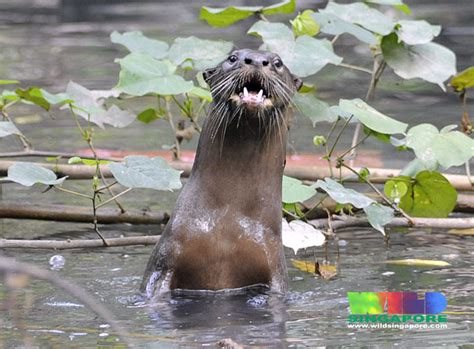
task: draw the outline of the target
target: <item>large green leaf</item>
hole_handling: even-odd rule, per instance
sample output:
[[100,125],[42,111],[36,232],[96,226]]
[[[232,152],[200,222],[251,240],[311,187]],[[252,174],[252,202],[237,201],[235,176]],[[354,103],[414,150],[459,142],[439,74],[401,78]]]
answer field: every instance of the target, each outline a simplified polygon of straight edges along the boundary
[[185,38],[176,38],[169,51],[169,58],[174,64],[179,65],[188,60],[192,61],[195,69],[202,70],[214,66],[224,60],[233,47],[233,43],[231,42],[219,40],[220,41],[204,40],[193,36]]
[[143,35],[141,31],[126,32],[122,34],[114,30],[110,36],[111,42],[125,46],[129,51],[132,52],[147,54],[154,58],[159,59],[166,57],[168,53],[169,45],[165,42],[157,40],[151,39]]
[[366,213],[368,220],[372,227],[379,231],[385,236],[384,226],[392,221],[394,214],[394,210],[390,207],[382,205],[378,203],[372,203],[372,204],[364,208],[364,212]]
[[0,138],[15,134],[17,135],[21,133],[20,132],[14,124],[8,121],[0,121]]
[[52,171],[35,164],[31,163],[17,163],[12,165],[8,169],[8,175],[5,179],[18,183],[25,186],[31,186],[37,183],[48,185],[58,185],[63,183],[67,177],[57,178],[56,174]]
[[457,198],[457,192],[445,177],[438,172],[423,171],[418,173],[414,179],[404,176],[395,177],[386,183],[386,186],[391,185],[390,182],[401,182],[405,183],[407,190],[406,194],[401,198],[399,206],[410,216],[419,217],[446,218],[451,213],[455,206]]
[[336,35],[340,35],[344,33],[350,34],[354,36],[361,41],[362,41],[371,45],[375,45],[377,42],[377,37],[371,32],[365,29],[360,26],[346,21],[340,18],[335,15],[327,13],[314,13],[313,17],[321,26],[321,31],[327,34]]
[[312,15],[315,12],[311,10],[305,10],[304,12],[299,14],[294,20],[290,21],[293,29],[293,33],[297,36],[306,35],[310,36],[314,36],[319,33],[320,26],[315,20]]
[[108,95],[109,92],[105,93],[102,91],[99,93],[89,90],[85,87],[70,80],[66,89],[66,94],[72,98],[73,102],[72,106],[76,114],[87,120],[96,124],[100,127],[104,129],[104,124],[108,124],[114,127],[125,127],[131,124],[135,119],[135,115],[128,111],[122,110],[115,105],[112,105],[108,110],[104,106],[104,101],[102,97]]
[[394,33],[383,38],[381,46],[384,57],[388,65],[393,69],[396,74],[405,79],[420,78],[439,85],[444,90],[443,82],[456,73],[456,56],[452,51],[445,47],[432,42],[424,44],[410,46],[398,41],[398,36]]
[[319,11],[320,13],[333,15],[347,22],[359,25],[375,33],[386,35],[392,32],[395,24],[391,20],[391,19],[379,11],[359,2],[350,4],[338,4],[334,2],[329,2],[325,9]]
[[330,107],[326,102],[322,101],[315,97],[313,93],[298,93],[292,98],[299,112],[306,117],[310,119],[314,127],[317,122],[324,121],[332,122],[336,120],[338,116]]
[[330,178],[325,178],[325,181],[319,180],[314,185],[315,188],[319,188],[323,190],[328,194],[337,202],[341,204],[351,204],[355,207],[360,208],[364,208],[370,205],[376,201],[352,189],[347,189],[341,184],[337,182]]
[[434,126],[430,124],[420,124],[410,129],[407,134],[406,141],[406,146],[414,150],[416,156],[428,167],[432,168],[438,164],[445,168],[462,165],[472,157],[474,156],[474,140],[463,133],[458,131],[453,131],[451,126],[445,127],[440,131]]
[[304,184],[300,180],[287,176],[283,176],[282,183],[282,201],[285,203],[292,203],[303,202],[314,196],[316,194],[316,190],[313,188]]
[[232,6],[224,8],[213,8],[204,6],[201,9],[199,18],[205,21],[212,26],[217,27],[226,27],[238,21],[242,20],[258,13],[263,13],[264,15],[281,14],[288,14],[294,12],[296,4],[296,0],[287,0],[267,7],[259,6]]
[[397,22],[396,31],[398,38],[404,42],[409,45],[423,44],[431,42],[434,38],[440,34],[441,30],[441,26],[437,25],[432,25],[426,21],[422,20],[401,20]]
[[176,67],[168,61],[157,60],[148,55],[137,53],[132,53],[122,59],[117,60],[121,67],[118,84],[114,89],[136,96],[142,96],[151,93],[162,95],[172,95],[185,93],[190,91],[193,87],[193,82],[184,80],[181,76],[175,74]]
[[452,78],[450,83],[453,88],[457,91],[462,91],[472,87],[474,87],[474,66],[471,66],[463,71]]
[[149,158],[145,156],[128,156],[124,158],[125,163],[113,163],[108,165],[115,179],[122,185],[131,188],[145,188],[159,190],[166,190],[171,191],[176,189],[180,189],[182,185],[180,179],[180,175],[182,171],[178,171],[170,167],[164,159],[159,157],[153,158]]
[[361,123],[370,129],[383,134],[391,134],[404,133],[408,125],[391,118],[379,112],[360,99],[349,100],[341,99],[339,102],[339,107],[343,110],[354,115]]
[[314,74],[320,70],[329,63],[337,65],[342,61],[342,58],[336,55],[333,51],[331,43],[327,40],[319,40],[306,35],[300,36],[295,40],[293,33],[287,26],[281,23],[272,23],[259,21],[249,29],[248,34],[257,35],[261,37],[265,45],[265,48],[280,55],[286,66],[297,76],[304,77]]

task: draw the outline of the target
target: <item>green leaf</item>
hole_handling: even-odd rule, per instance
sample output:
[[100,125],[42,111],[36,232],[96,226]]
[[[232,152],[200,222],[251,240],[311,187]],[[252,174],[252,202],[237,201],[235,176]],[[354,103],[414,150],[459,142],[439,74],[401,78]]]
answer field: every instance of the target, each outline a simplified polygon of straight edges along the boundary
[[22,99],[35,104],[39,106],[48,111],[49,111],[52,105],[59,104],[63,104],[72,102],[71,98],[66,94],[62,93],[54,95],[40,88],[36,87],[31,87],[25,90],[19,88],[15,91],[18,96]]
[[307,200],[316,194],[316,190],[309,186],[303,184],[300,180],[287,176],[283,176],[282,183],[282,201],[285,203],[290,203],[303,202]]
[[189,92],[190,95],[197,97],[204,100],[208,102],[212,102],[212,96],[210,91],[209,90],[198,87],[193,87]]
[[82,163],[82,158],[77,156],[75,156],[68,159],[68,164],[78,164]]
[[457,75],[452,78],[450,83],[453,88],[458,92],[474,87],[474,66],[472,66],[457,74]]
[[382,51],[387,64],[393,69],[396,74],[405,79],[420,78],[439,85],[445,91],[443,82],[456,73],[456,58],[454,53],[447,48],[438,44],[432,42],[424,44],[410,46],[398,41],[397,35],[394,33],[384,37],[381,44]]
[[124,158],[125,163],[112,163],[108,165],[115,179],[122,185],[131,188],[146,188],[150,189],[171,191],[176,189],[180,189],[182,185],[180,179],[180,175],[182,171],[178,171],[170,167],[164,159],[159,157],[153,158],[149,158],[145,156],[128,156]]
[[364,208],[364,212],[366,213],[368,220],[372,227],[379,231],[385,236],[384,226],[392,221],[394,214],[394,210],[390,207],[382,205],[378,203],[372,203],[372,204]]
[[206,21],[210,25],[216,27],[225,27],[254,15],[260,12],[265,15],[282,14],[289,14],[295,12],[296,0],[287,0],[276,4],[265,7],[261,6],[232,6],[224,8],[213,8],[204,6],[201,9],[199,18]]
[[4,80],[0,80],[0,85],[16,84],[20,83],[20,81],[16,80],[8,80],[2,79]]
[[387,35],[392,32],[395,24],[391,20],[391,19],[379,11],[359,2],[345,5],[333,2],[329,2],[325,9],[319,11],[320,13],[333,15],[349,23],[356,24],[365,28],[366,29],[378,34]]
[[331,110],[329,105],[325,102],[318,99],[311,93],[296,93],[293,99],[297,109],[301,114],[310,119],[314,127],[317,122],[324,121],[332,122],[336,120],[338,116]]
[[366,2],[379,4],[382,5],[390,5],[406,14],[411,14],[411,10],[408,5],[404,4],[401,0],[365,0]]
[[279,54],[285,64],[290,70],[294,74],[301,77],[305,77],[316,73],[329,63],[337,65],[342,62],[342,58],[336,55],[333,51],[331,43],[327,39],[321,40],[315,39],[306,35],[300,36],[295,40],[292,31],[285,25],[281,23],[272,23],[259,21],[249,29],[248,34],[261,36],[267,50]]
[[287,0],[271,5],[267,6],[262,9],[262,13],[265,15],[282,14],[290,14],[294,12],[296,7],[296,0]]
[[135,119],[135,115],[128,111],[122,110],[115,105],[112,105],[107,111],[103,105],[104,102],[102,98],[103,93],[97,94],[81,85],[70,80],[66,88],[66,93],[74,100],[73,107],[75,113],[85,119],[98,125],[99,127],[104,128],[104,124],[108,124],[114,127],[125,127],[131,124]]
[[148,55],[137,53],[132,53],[122,59],[117,60],[121,66],[121,70],[119,76],[119,82],[115,88],[116,90],[136,96],[142,96],[151,93],[162,95],[174,95],[189,92],[193,87],[193,82],[184,80],[181,76],[175,74],[176,67],[168,61],[160,61],[155,59]]
[[148,124],[163,117],[163,115],[158,113],[156,109],[152,108],[149,108],[145,110],[138,114],[137,119],[138,120],[146,124]]
[[358,98],[350,100],[340,99],[339,103],[339,107],[343,110],[354,115],[362,124],[370,129],[383,134],[389,134],[404,133],[407,128],[408,124],[402,123],[383,114],[376,110],[360,99]]
[[210,25],[214,27],[225,27],[230,25],[236,22],[244,19],[249,17],[262,10],[263,8],[262,6],[258,6],[236,7],[233,6],[224,8],[213,8],[205,6],[201,8],[199,19],[207,21],[206,22]]
[[132,52],[147,54],[154,58],[159,59],[166,57],[168,53],[169,45],[165,42],[157,40],[151,39],[143,35],[141,31],[126,32],[122,34],[114,30],[110,36],[111,42],[125,46],[129,51]]
[[474,156],[474,140],[463,133],[458,131],[451,131],[449,127],[443,129],[439,132],[437,128],[430,124],[420,124],[410,129],[407,134],[406,141],[406,146],[414,150],[416,157],[421,160],[424,165],[430,168],[439,165],[447,169],[452,166],[460,166]]
[[358,208],[364,208],[370,205],[376,201],[352,189],[348,189],[339,183],[335,181],[330,178],[325,178],[325,181],[319,180],[314,185],[315,188],[319,188],[323,190],[328,194],[338,203],[345,204],[349,203]]
[[441,26],[437,25],[432,25],[426,21],[422,20],[401,20],[397,22],[396,28],[396,32],[398,36],[398,39],[404,42],[409,45],[424,44],[432,41],[435,37],[439,35],[441,31]]
[[354,36],[359,40],[371,45],[377,44],[377,39],[375,35],[371,32],[363,28],[358,25],[345,21],[335,15],[327,13],[314,13],[313,17],[321,26],[321,31],[327,34],[336,35],[340,35],[344,33],[350,34]]
[[21,133],[20,132],[14,124],[8,121],[0,121],[0,138],[5,137],[11,135],[18,135]]
[[216,65],[225,59],[233,47],[233,43],[231,42],[219,40],[220,41],[204,40],[193,36],[185,38],[176,38],[169,51],[169,58],[174,64],[179,65],[188,60],[192,60],[195,69],[202,70]]
[[56,175],[53,171],[31,163],[17,163],[12,165],[8,169],[8,175],[5,179],[18,183],[25,186],[32,186],[37,183],[48,185],[59,185],[63,183],[67,177],[63,177],[58,180]]
[[390,180],[385,183],[384,187],[384,191],[385,195],[397,203],[399,203],[402,197],[406,195],[408,191],[408,184],[402,181]]
[[418,173],[414,180],[404,176],[394,177],[391,181],[397,182],[401,181],[407,185],[407,193],[401,199],[399,206],[410,216],[417,217],[445,218],[451,213],[455,206],[457,198],[457,192],[446,178],[438,172],[423,171]]
[[306,35],[310,36],[314,36],[319,33],[320,26],[311,15],[315,12],[311,10],[305,10],[304,12],[299,14],[294,20],[290,21],[293,29],[293,33],[297,36]]

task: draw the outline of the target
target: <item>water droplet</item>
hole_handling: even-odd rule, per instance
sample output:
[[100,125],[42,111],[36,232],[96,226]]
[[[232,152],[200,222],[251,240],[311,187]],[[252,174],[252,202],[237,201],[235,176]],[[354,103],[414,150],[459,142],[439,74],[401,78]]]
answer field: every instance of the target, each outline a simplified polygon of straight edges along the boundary
[[50,270],[59,270],[63,268],[65,264],[65,258],[61,255],[55,255],[50,258],[49,263],[51,266]]

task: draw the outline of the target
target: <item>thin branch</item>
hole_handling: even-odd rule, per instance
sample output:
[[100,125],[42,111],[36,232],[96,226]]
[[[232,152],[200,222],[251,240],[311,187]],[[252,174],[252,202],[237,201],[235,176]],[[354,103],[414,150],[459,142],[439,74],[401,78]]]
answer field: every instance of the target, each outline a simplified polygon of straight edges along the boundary
[[[374,55],[373,69],[371,73],[372,74],[370,83],[365,98],[366,102],[372,99],[378,82],[386,66],[386,63],[382,55]],[[352,150],[351,153],[351,159],[349,163],[353,168],[356,154],[356,150],[355,146],[358,142],[359,137],[362,127],[362,123],[358,122],[355,129],[351,145]]]
[[333,36],[335,37],[331,40],[331,44],[334,45],[338,39],[339,39],[340,35],[335,35],[337,36]]
[[166,116],[169,124],[173,132],[173,135],[175,144],[175,148],[173,153],[175,161],[180,159],[180,146],[179,141],[176,136],[177,129],[176,129],[171,111],[170,103],[169,103],[168,99],[165,99],[165,104]]

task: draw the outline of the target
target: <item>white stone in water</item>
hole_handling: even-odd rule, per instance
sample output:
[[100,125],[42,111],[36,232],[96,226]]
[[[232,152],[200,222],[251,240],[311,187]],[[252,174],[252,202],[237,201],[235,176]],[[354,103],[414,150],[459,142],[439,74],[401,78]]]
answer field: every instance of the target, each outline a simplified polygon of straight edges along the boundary
[[65,264],[65,258],[61,255],[55,255],[50,258],[49,263],[51,266],[51,270],[59,270],[63,268]]

